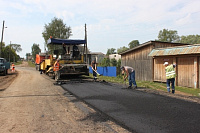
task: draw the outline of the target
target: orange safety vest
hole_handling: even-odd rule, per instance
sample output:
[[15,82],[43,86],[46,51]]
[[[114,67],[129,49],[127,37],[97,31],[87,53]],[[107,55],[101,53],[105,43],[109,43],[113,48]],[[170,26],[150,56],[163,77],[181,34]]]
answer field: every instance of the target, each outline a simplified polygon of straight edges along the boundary
[[12,65],[12,70],[16,69],[15,68],[15,65],[13,63]]
[[53,72],[54,71],[59,71],[59,68],[60,64],[58,62],[54,64]]

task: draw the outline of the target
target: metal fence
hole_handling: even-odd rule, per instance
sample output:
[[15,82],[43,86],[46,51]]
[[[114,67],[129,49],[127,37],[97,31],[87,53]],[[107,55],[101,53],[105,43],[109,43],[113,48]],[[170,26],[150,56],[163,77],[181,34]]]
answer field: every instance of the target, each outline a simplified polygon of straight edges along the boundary
[[[108,66],[106,67],[97,67],[97,72],[102,75],[104,76],[115,77],[116,77],[119,72],[119,68],[118,68],[115,66]],[[89,71],[91,73],[93,73],[92,69],[90,66]]]

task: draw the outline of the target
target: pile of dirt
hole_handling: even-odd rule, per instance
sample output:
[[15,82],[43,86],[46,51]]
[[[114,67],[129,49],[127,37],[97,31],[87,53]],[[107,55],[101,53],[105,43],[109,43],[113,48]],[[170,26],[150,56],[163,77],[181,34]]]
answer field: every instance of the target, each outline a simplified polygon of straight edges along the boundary
[[12,72],[10,71],[12,70],[8,70],[8,74],[5,76],[4,77],[1,73],[0,76],[0,91],[2,91],[6,89],[14,80],[18,75],[18,71]]

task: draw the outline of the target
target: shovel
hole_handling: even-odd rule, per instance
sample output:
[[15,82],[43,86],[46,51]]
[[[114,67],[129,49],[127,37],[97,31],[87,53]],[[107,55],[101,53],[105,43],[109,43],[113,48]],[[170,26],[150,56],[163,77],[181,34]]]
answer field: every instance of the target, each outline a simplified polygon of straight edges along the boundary
[[99,74],[95,69],[94,71],[93,67],[91,67],[93,71],[97,73],[97,75],[102,76],[102,74]]

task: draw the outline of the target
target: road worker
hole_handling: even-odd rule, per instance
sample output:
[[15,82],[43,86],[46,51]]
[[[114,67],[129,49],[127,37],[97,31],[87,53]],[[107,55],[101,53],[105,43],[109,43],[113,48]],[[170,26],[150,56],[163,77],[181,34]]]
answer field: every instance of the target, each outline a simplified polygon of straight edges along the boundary
[[59,61],[61,59],[58,58],[54,64],[53,71],[59,71],[60,66]]
[[133,89],[137,88],[137,85],[135,79],[135,71],[132,67],[128,66],[123,66],[121,67],[122,73],[123,76],[124,74],[124,82],[128,77],[129,83],[129,87],[127,88],[131,89],[132,87],[132,83],[134,85],[133,88]]
[[93,71],[94,82],[95,81],[97,80],[97,73],[95,72],[97,69],[97,64],[95,58],[91,63],[91,67]]
[[11,66],[12,72],[15,72],[15,64],[13,62]]
[[168,62],[164,62],[164,64],[163,64],[165,67],[166,77],[167,81],[166,82],[167,86],[167,90],[170,94],[170,84],[171,82],[172,92],[174,95],[175,91],[175,80],[176,74],[175,70],[176,64],[171,64],[170,66]]

